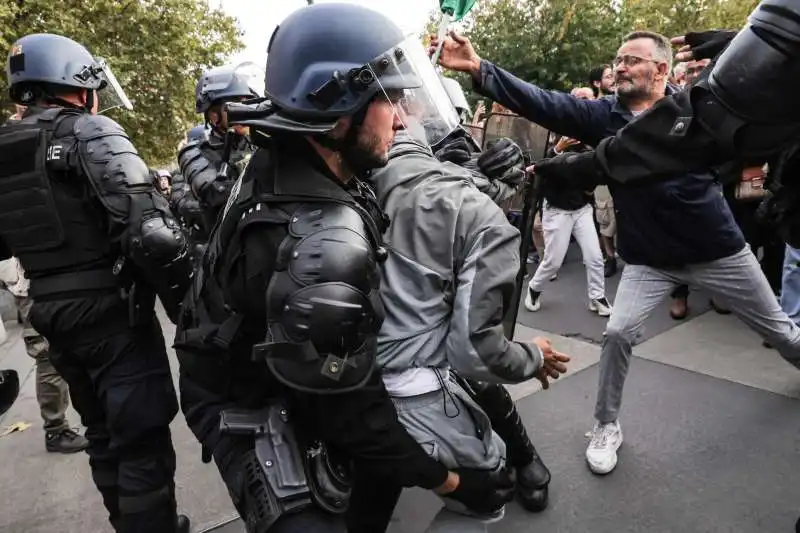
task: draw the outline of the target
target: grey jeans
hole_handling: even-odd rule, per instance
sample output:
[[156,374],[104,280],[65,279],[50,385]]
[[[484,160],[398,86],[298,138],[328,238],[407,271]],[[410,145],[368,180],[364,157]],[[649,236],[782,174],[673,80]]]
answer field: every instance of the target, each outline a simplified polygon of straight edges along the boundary
[[641,265],[626,265],[614,301],[614,308],[606,328],[600,362],[599,386],[594,417],[602,424],[617,420],[622,400],[622,394],[633,346],[641,335],[643,323],[658,304],[663,301],[676,286],[683,284],[700,287],[710,293],[716,300],[734,313],[749,327],[774,346],[784,359],[800,369],[800,329],[782,310],[750,247],[746,246],[743,250],[733,255],[711,262],[692,265],[676,270],[663,270]]
[[[495,470],[505,466],[506,445],[492,429],[488,417],[460,386],[452,381],[447,381],[445,389],[412,397],[392,398],[400,421],[412,437],[434,458],[451,470],[461,467],[477,469]],[[492,516],[476,515],[458,502],[443,497],[444,507],[437,515],[425,533],[483,533],[488,531],[488,524],[501,520],[504,510]]]

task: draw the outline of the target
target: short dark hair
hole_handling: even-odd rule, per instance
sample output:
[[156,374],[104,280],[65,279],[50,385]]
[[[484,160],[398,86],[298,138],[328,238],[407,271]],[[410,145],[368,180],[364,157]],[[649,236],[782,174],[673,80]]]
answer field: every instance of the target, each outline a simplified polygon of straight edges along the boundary
[[671,70],[673,63],[673,57],[672,46],[669,39],[663,35],[655,32],[642,30],[632,32],[625,37],[623,42],[627,42],[638,39],[649,39],[655,43],[656,47],[657,59],[667,63],[668,66]]
[[600,90],[596,85],[595,87],[595,82],[602,82],[603,75],[606,69],[610,69],[612,67],[606,63],[602,65],[598,66],[589,71],[588,80],[590,87],[594,93],[595,98],[599,97]]

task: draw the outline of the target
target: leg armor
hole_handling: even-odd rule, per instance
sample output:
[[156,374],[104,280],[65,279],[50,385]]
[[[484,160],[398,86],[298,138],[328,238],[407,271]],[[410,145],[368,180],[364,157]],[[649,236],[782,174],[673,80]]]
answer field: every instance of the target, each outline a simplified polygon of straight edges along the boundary
[[507,445],[509,462],[516,470],[517,484],[517,494],[523,506],[531,512],[538,512],[546,508],[548,501],[548,487],[551,477],[549,471],[540,458],[528,435],[514,403],[505,387],[499,384],[484,383],[457,376],[457,380],[489,417],[492,427]]

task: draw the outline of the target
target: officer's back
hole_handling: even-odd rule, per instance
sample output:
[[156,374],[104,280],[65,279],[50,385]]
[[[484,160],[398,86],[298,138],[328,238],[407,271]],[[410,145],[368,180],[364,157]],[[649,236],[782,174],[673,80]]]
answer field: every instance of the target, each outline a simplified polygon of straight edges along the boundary
[[168,427],[177,412],[177,400],[172,383],[164,340],[153,308],[157,292],[173,320],[190,278],[187,243],[163,196],[155,188],[149,170],[119,124],[97,113],[101,100],[131,106],[106,64],[94,58],[82,45],[59,35],[37,34],[25,36],[13,45],[7,66],[11,98],[28,109],[21,118],[0,130],[0,256],[16,255],[31,280],[29,296],[34,300],[29,318],[32,326],[50,342],[52,364],[68,384],[73,403],[87,429],[91,472],[115,530],[130,532],[188,532],[188,519],[176,515],[174,484],[175,456]]

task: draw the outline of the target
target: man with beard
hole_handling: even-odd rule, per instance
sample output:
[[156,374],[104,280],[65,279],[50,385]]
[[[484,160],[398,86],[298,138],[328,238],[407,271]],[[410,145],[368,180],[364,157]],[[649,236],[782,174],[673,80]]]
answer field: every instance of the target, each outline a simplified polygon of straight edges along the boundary
[[[627,263],[615,300],[617,304],[606,328],[601,357],[599,387],[595,413],[596,421],[586,455],[590,469],[599,475],[611,472],[617,464],[617,450],[622,443],[622,433],[618,418],[632,347],[639,336],[643,322],[655,306],[682,282],[698,284],[727,300],[739,303],[736,310],[748,324],[777,345],[787,359],[799,365],[800,331],[781,311],[755,259],[746,244],[721,193],[721,187],[710,172],[675,174],[662,182],[635,187],[612,187],[618,221],[619,253]],[[477,91],[490,97],[533,121],[594,146],[620,129],[672,91],[666,84],[672,61],[671,44],[663,36],[649,32],[635,32],[626,37],[613,62],[616,75],[617,96],[588,101],[541,89],[525,82],[478,57],[468,40],[455,34],[446,39],[440,59],[442,66],[470,73]],[[590,153],[565,156],[595,158]]]
[[230,123],[248,126],[257,148],[245,172],[236,183],[209,243],[176,334],[182,406],[188,425],[202,444],[205,459],[214,459],[249,533],[308,532],[344,532],[378,533],[386,529],[399,494],[398,486],[422,486],[482,512],[494,512],[511,498],[513,485],[504,473],[461,469],[450,472],[406,433],[375,369],[377,335],[383,321],[378,268],[388,255],[381,240],[388,222],[369,187],[362,180],[371,170],[385,165],[404,107],[427,96],[402,31],[385,16],[352,4],[317,4],[296,11],[280,24],[270,41],[266,74],[266,101],[250,104],[228,104]]
[[589,73],[588,80],[595,99],[613,95],[615,89],[614,85],[615,81],[615,75],[611,65],[605,64],[592,69]]

